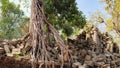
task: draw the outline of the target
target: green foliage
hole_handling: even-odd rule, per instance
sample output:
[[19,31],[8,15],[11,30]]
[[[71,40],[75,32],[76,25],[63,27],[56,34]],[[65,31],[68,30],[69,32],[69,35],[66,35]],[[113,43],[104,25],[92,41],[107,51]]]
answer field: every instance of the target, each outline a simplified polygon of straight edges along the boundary
[[100,23],[101,23],[105,20],[102,19],[105,19],[104,14],[102,13],[98,10],[96,11],[93,13],[92,12],[91,16],[89,20],[89,24],[90,23],[96,26]]
[[120,0],[103,0],[104,4],[105,2],[106,4],[105,8],[111,16],[110,20],[111,19],[113,20],[111,21],[113,25],[113,29],[117,30],[115,31],[118,32],[119,36],[120,34],[120,22],[119,24],[120,20]]
[[19,29],[20,27],[21,32],[23,35],[29,32],[29,22],[30,18],[28,17],[23,17],[19,24]]
[[18,26],[19,26],[19,22],[21,21],[22,17],[24,14],[22,10],[20,10],[20,6],[18,5],[13,4],[15,3],[9,2],[9,0],[0,0],[0,2],[2,5],[0,8],[0,9],[2,12],[1,11],[0,25],[0,38],[8,39],[12,39],[13,37],[16,38],[21,36],[21,35],[20,32],[21,34],[20,30]]
[[53,26],[54,24],[54,26],[58,31],[61,30],[62,30],[62,34],[68,36],[72,35],[75,31],[75,29],[79,28],[79,29],[83,28],[86,23],[85,17],[82,12],[81,10],[80,12],[76,6],[76,4],[75,0],[46,0],[44,1],[45,13],[49,21]]
[[19,54],[14,54],[13,58],[14,57],[15,58],[19,58]]
[[[75,31],[77,30],[78,31],[85,26],[86,22],[85,17],[82,12],[83,11],[79,11],[76,5],[76,4],[75,0],[44,0],[45,15],[46,15],[49,21],[59,32],[62,31],[62,36],[63,34],[64,38],[67,36],[69,36],[73,34],[77,33],[79,33]],[[25,17],[22,16],[24,15],[22,10],[20,10],[20,5],[16,5],[13,3],[9,2],[9,0],[0,0],[0,1],[2,5],[0,8],[2,11],[2,13],[0,23],[0,38],[3,38],[10,39],[14,37],[15,38],[19,37],[23,34],[27,32],[28,32],[28,30],[29,18]],[[25,3],[29,1],[27,0],[19,0],[19,2],[23,1],[25,2],[22,4],[26,5],[24,4],[28,5],[28,3]],[[29,6],[28,6],[26,7],[31,7]],[[27,26],[26,24],[27,21]]]
[[110,18],[106,20],[107,30],[108,32],[113,30],[114,24],[113,26],[112,19]]
[[111,33],[111,34],[113,37],[114,42],[117,42],[115,43],[120,44],[120,0],[103,0],[103,2],[107,5],[105,7],[106,11],[110,14],[110,18],[107,20],[106,20],[108,28],[107,29],[112,32]]

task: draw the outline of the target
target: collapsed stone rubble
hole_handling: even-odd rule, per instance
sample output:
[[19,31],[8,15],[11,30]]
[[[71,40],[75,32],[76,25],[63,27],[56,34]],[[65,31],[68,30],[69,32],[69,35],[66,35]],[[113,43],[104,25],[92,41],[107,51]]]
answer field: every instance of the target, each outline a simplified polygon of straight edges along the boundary
[[[68,49],[70,54],[69,54],[71,57],[70,61],[71,63],[68,68],[120,68],[120,58],[119,49],[116,43],[114,42],[113,41],[111,37],[108,33],[101,34],[97,29],[98,28],[92,28],[89,32],[84,31],[79,35],[78,35],[76,39],[67,39],[68,44],[66,45],[68,45]],[[25,57],[25,54],[29,53],[30,49],[31,51],[32,45],[30,45],[30,41],[31,42],[29,37],[27,37],[27,40],[25,36],[24,38],[10,41],[6,40],[7,41],[0,40],[0,54],[1,56],[5,55],[6,56],[10,56],[12,57],[16,55],[17,54],[18,54],[20,58],[21,56],[20,60],[23,58],[30,59],[30,57]],[[60,50],[58,46],[56,45],[58,44],[51,43],[50,42],[49,47],[46,47],[49,52],[51,58],[52,57],[53,62],[54,61],[59,63],[55,63],[59,65],[60,59],[61,61],[60,57],[62,56],[58,55],[60,51],[58,50]],[[63,64],[70,63],[66,61],[66,62]],[[65,57],[64,61],[66,59]],[[30,65],[27,66],[30,67]],[[22,61],[18,61],[20,62]]]

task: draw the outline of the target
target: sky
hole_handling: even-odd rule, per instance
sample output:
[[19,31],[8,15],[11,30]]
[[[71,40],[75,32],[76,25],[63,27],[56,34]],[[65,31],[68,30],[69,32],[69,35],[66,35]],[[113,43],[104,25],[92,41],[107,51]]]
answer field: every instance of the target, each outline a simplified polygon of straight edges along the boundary
[[[105,7],[104,3],[103,3],[98,0],[76,0],[78,9],[84,13],[84,14],[87,18],[88,19],[89,19],[91,14],[98,10],[99,11],[103,13],[107,13],[106,12],[104,9],[104,5]],[[24,6],[23,6],[20,8],[25,10],[23,10],[28,17],[30,14],[30,10],[28,10],[24,9]],[[17,0],[9,0],[16,3],[17,4],[20,2]]]
[[[29,17],[30,15],[30,11],[32,10],[26,7],[25,6],[25,5],[22,1],[21,4],[19,0],[10,0],[10,2],[14,2],[16,4],[20,4],[20,9],[22,9],[23,10],[25,15]],[[27,1],[30,2],[30,0]]]
[[105,4],[101,2],[99,1],[101,0],[76,0],[78,9],[83,12],[85,16],[89,19],[91,14],[97,11],[97,10],[103,13],[104,14],[107,12],[104,10]]

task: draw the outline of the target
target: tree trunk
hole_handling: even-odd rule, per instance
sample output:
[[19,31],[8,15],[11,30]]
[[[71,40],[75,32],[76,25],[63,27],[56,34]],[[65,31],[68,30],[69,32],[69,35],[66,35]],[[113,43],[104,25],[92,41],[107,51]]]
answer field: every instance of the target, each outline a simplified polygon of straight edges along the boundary
[[[45,42],[44,28],[44,23],[43,19],[44,21],[43,17],[44,19],[43,15],[44,17],[43,13],[44,15],[43,10],[43,0],[32,0],[31,12],[30,27],[29,31],[31,35],[30,35],[32,40],[31,44],[32,43],[31,45],[33,46],[32,50],[31,57],[34,63],[38,63],[40,60],[44,60],[46,58],[44,57],[48,57],[44,54],[46,54],[45,51],[45,44],[44,40]],[[36,68],[36,66],[32,66],[35,68]]]
[[[53,26],[49,23],[45,17],[43,7],[43,0],[32,0],[31,13],[30,25],[30,29],[29,30],[32,42],[31,41],[32,48],[31,57],[33,62],[32,66],[33,64],[33,68],[36,68],[37,64],[38,63],[42,63],[38,66],[42,66],[40,65],[44,63],[41,62],[44,62],[45,65],[45,62],[50,61],[51,61],[51,57],[49,53],[48,52],[47,48],[50,47],[48,41],[46,41],[46,38],[49,39],[49,36],[47,36],[48,34],[46,33],[51,33],[55,39],[55,40],[57,44],[60,49],[60,51],[58,55],[58,56],[60,55],[61,57],[60,58],[62,63],[61,67],[63,67],[63,65],[64,61],[68,61],[69,60],[69,56],[68,49],[65,45],[63,41],[60,37],[58,33]],[[47,30],[44,29],[45,25],[47,25]],[[51,49],[53,49],[52,47]],[[47,68],[47,64],[46,67]]]

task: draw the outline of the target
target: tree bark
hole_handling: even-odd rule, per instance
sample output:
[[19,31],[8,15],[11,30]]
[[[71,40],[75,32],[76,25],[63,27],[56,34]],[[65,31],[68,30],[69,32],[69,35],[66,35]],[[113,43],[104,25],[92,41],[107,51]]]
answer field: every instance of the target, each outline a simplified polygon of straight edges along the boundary
[[[31,13],[30,25],[30,29],[29,30],[32,42],[31,46],[32,45],[33,46],[32,49],[31,57],[34,63],[38,63],[40,60],[44,60],[46,56],[45,55],[45,44],[44,40],[45,42],[44,28],[44,24],[43,17],[44,19],[43,15],[44,17],[43,13],[44,15],[43,10],[43,0],[32,0]],[[36,68],[34,65],[32,66],[35,68]]]
[[[31,57],[33,62],[32,66],[33,64],[33,68],[36,68],[36,63],[41,63],[43,60],[43,62],[46,61],[51,61],[51,57],[47,49],[49,46],[48,41],[47,43],[46,38],[49,39],[49,36],[47,36],[48,34],[46,33],[51,33],[55,39],[55,40],[57,44],[60,49],[61,53],[60,51],[58,55],[61,55],[61,59],[60,57],[62,63],[61,67],[63,67],[64,60],[65,61],[70,61],[69,59],[69,55],[68,51],[69,51],[67,47],[65,45],[63,41],[60,37],[58,33],[55,29],[47,20],[44,14],[43,0],[32,0],[31,12],[30,27],[29,31],[32,42],[31,41],[32,48]],[[47,30],[44,29],[45,25],[47,26],[47,28],[46,26]],[[46,67],[47,68],[47,64]],[[65,58],[67,59],[64,59]]]

